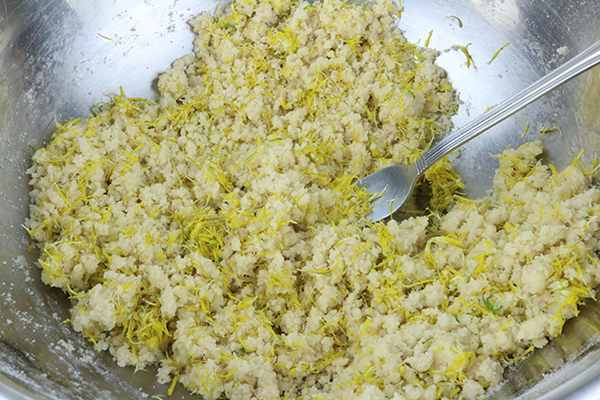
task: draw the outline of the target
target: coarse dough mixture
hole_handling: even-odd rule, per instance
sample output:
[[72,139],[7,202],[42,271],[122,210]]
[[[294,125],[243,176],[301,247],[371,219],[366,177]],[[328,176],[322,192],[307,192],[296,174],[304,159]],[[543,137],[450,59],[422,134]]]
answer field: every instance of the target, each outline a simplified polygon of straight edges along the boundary
[[[101,350],[109,350],[121,366],[157,364],[160,382],[178,382],[207,399],[295,399],[385,399],[476,398],[501,381],[504,367],[561,332],[564,320],[577,314],[578,301],[591,296],[598,281],[598,190],[591,186],[590,172],[577,161],[561,173],[539,161],[541,143],[531,143],[501,154],[491,197],[476,202],[458,197],[448,211],[398,222],[368,224],[369,196],[353,185],[354,179],[386,165],[414,161],[437,133],[447,130],[456,104],[453,90],[434,60],[435,52],[408,43],[394,24],[400,13],[398,6],[385,2],[354,6],[330,0],[314,4],[293,0],[242,0],[215,18],[205,13],[190,22],[197,35],[194,54],[179,60],[159,81],[160,101],[152,102],[116,95],[94,117],[61,125],[48,146],[35,153],[31,169],[32,203],[27,228],[39,247],[44,281],[66,291],[72,299],[71,324]],[[430,178],[434,193],[450,195],[458,185],[449,164],[443,164]]]

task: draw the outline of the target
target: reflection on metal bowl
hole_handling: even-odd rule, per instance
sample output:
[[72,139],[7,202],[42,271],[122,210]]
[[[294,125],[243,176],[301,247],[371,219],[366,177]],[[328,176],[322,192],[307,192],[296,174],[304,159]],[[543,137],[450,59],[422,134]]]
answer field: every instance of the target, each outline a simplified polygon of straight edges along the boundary
[[[97,354],[63,320],[68,319],[68,302],[60,291],[44,286],[35,265],[36,253],[27,251],[29,240],[21,225],[28,212],[28,185],[25,173],[33,148],[41,147],[53,131],[55,122],[88,115],[90,108],[108,94],[118,92],[120,85],[130,97],[155,97],[154,84],[159,74],[167,69],[171,62],[191,51],[193,37],[186,20],[204,10],[214,11],[220,1],[166,0],[155,1],[5,0],[0,7],[0,167],[3,173],[0,182],[0,267],[2,274],[0,290],[0,399],[107,399],[165,395],[168,388],[155,383],[154,372],[117,367],[108,354]],[[468,68],[461,52],[442,52],[439,61],[460,93],[462,105],[454,120],[456,127],[510,96],[600,38],[600,3],[596,0],[570,2],[559,0],[405,0],[401,26],[410,41],[425,41],[433,29],[430,45],[441,50],[467,43],[475,64]],[[541,127],[560,126],[564,136],[558,133],[543,135],[548,160],[558,165],[568,162],[584,148],[590,158],[600,149],[600,73],[597,69],[572,81],[466,146],[455,162],[471,197],[483,196],[492,186],[491,177],[497,163],[488,155],[539,137]],[[561,399],[570,396],[580,399],[597,399],[600,392],[600,347],[597,334],[600,327],[600,304],[589,300],[580,315],[565,326],[564,334],[508,371],[505,384],[490,396],[496,399]],[[170,398],[179,399],[193,398],[181,387]],[[511,43],[489,64],[496,51],[507,43]],[[527,136],[521,137],[527,123],[530,127]]]

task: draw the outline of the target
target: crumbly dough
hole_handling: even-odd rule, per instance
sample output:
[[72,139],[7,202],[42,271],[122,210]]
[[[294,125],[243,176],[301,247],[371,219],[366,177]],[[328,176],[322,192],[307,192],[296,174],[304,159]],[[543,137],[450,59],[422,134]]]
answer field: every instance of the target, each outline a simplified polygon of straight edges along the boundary
[[368,224],[369,196],[353,185],[354,179],[389,164],[410,162],[418,157],[436,133],[446,130],[456,105],[452,88],[434,63],[435,53],[408,43],[394,24],[400,10],[389,2],[355,6],[333,1],[312,4],[286,0],[243,0],[215,18],[203,13],[191,23],[197,34],[195,54],[179,60],[159,81],[160,101],[153,102],[117,95],[91,119],[72,121],[60,127],[49,145],[35,153],[31,169],[32,203],[27,228],[40,247],[44,281],[66,291],[72,299],[71,323],[101,350],[109,350],[121,366],[158,364],[160,382],[179,382],[205,398],[254,399],[423,399],[476,398],[501,381],[504,367],[559,333],[565,320],[577,314],[578,300],[592,296],[598,281],[598,190],[591,187],[590,173],[577,162],[560,173],[538,161],[542,146],[536,142],[501,154],[491,197],[476,201],[461,198],[441,217],[420,217],[398,222]]

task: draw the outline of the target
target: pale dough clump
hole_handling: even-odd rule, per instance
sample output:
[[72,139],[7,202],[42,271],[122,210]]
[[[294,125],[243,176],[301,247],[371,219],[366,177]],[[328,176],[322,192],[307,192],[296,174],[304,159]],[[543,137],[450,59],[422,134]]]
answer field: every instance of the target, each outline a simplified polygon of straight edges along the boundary
[[71,323],[101,350],[109,350],[121,365],[158,364],[160,382],[179,382],[208,399],[344,398],[397,399],[475,398],[500,381],[504,366],[560,332],[564,320],[577,314],[578,300],[592,296],[598,281],[598,190],[591,187],[590,175],[576,162],[560,174],[536,160],[542,149],[538,142],[502,154],[492,196],[480,201],[461,199],[440,219],[422,217],[399,222],[368,224],[369,197],[352,183],[357,178],[385,165],[414,161],[437,132],[447,130],[455,104],[452,88],[434,62],[435,53],[408,43],[394,24],[400,9],[388,2],[354,6],[334,1],[313,4],[284,0],[243,1],[214,18],[205,13],[191,22],[197,36],[194,55],[179,60],[160,80],[161,99],[157,103],[117,96],[92,118],[61,125],[50,144],[33,155],[31,216],[26,225],[40,247],[44,281],[69,293],[73,302]]

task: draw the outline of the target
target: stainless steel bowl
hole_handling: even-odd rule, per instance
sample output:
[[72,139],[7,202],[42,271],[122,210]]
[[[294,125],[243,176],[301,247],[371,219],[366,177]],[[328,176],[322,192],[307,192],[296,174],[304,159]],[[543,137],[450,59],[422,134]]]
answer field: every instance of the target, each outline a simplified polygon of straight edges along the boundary
[[[42,146],[54,130],[55,121],[87,116],[91,107],[106,95],[118,92],[120,85],[130,97],[155,97],[155,80],[175,59],[191,51],[193,35],[185,22],[203,10],[213,11],[221,0],[4,0],[0,5],[0,201],[0,271],[0,399],[129,399],[166,394],[167,388],[155,383],[154,372],[118,367],[107,354],[98,354],[62,320],[68,319],[68,303],[61,291],[50,289],[41,282],[34,251],[28,251],[29,240],[21,225],[28,212],[28,180],[25,174],[33,149]],[[430,45],[443,51],[438,61],[446,68],[464,103],[454,121],[458,126],[514,93],[600,38],[600,2],[596,0],[404,0],[405,11],[400,25],[410,40],[424,42],[433,29]],[[558,166],[569,161],[583,148],[589,161],[600,148],[600,71],[596,69],[573,81],[464,147],[456,163],[471,197],[484,196],[497,162],[488,155],[542,136],[549,160]],[[600,398],[600,304],[590,301],[583,308],[581,315],[567,324],[563,335],[509,371],[505,384],[491,396],[500,399],[514,398],[525,399]],[[465,54],[455,51],[443,52],[455,44],[468,45],[475,64],[467,69]],[[179,387],[171,399],[193,398]],[[487,63],[504,44],[510,43],[492,63]],[[543,127],[560,127],[563,135],[556,129],[542,135]],[[528,134],[520,138],[528,123]]]

